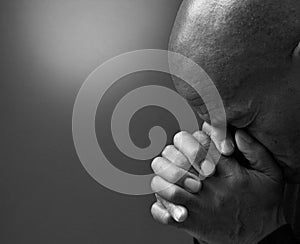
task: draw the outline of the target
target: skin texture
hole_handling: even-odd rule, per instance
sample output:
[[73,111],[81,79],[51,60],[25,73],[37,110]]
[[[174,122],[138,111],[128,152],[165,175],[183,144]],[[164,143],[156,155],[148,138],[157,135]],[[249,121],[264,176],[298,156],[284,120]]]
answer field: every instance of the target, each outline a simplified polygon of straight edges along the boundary
[[[300,125],[300,65],[299,58],[292,54],[300,41],[300,2],[293,0],[249,0],[245,1],[233,0],[184,0],[175,22],[170,41],[170,50],[180,53],[192,59],[204,69],[211,77],[219,91],[224,103],[228,122],[235,127],[245,129],[272,152],[276,159],[283,169],[286,181],[300,183]],[[202,101],[191,87],[180,80],[174,79],[175,86],[180,94],[186,98],[204,120],[210,122]],[[179,68],[184,68],[184,64],[178,64]]]
[[[215,149],[208,159],[216,166],[216,173],[202,181],[202,188],[199,192],[186,191],[184,182],[188,179],[196,180],[191,176],[191,172],[187,171],[192,163],[199,174],[203,174],[203,162],[200,158],[205,157],[209,146],[209,137],[204,133],[192,136],[186,132],[181,132],[174,136],[174,146],[177,152],[169,153],[168,147],[164,150],[163,157],[159,157],[153,160],[152,167],[157,176],[152,179],[152,189],[157,192],[159,201],[152,206],[152,216],[161,223],[175,226],[186,231],[202,243],[231,244],[250,244],[257,243],[267,235],[285,223],[281,205],[282,200],[283,180],[281,172],[271,155],[264,147],[243,131],[238,131],[235,136],[237,147],[249,161],[252,169],[246,169],[232,157],[221,157],[217,165]],[[184,206],[189,210],[187,219],[183,222],[174,221],[170,215],[176,214],[173,206],[166,209],[165,201]],[[177,154],[176,160],[172,155]]]
[[[300,2],[293,0],[248,0],[244,1],[232,0],[223,1],[197,0],[184,0],[175,22],[170,41],[170,50],[183,54],[196,62],[210,75],[224,102],[228,123],[237,128],[243,128],[264,145],[273,154],[276,161],[283,169],[285,181],[300,183],[300,153],[298,149],[300,144],[300,83],[300,47],[297,47],[300,39]],[[202,182],[202,190],[195,194],[179,191],[173,183],[169,193],[162,193],[160,197],[186,207],[190,210],[190,203],[209,203],[211,208],[201,208],[201,204],[194,210],[190,211],[187,220],[180,224],[172,220],[168,204],[159,202],[153,204],[152,213],[155,219],[162,223],[174,225],[184,229],[194,236],[202,243],[255,243],[274,228],[275,229],[284,222],[280,208],[282,185],[273,177],[278,184],[270,184],[265,179],[273,175],[269,172],[270,167],[255,168],[260,174],[253,170],[249,172],[243,168],[239,168],[233,158],[227,159],[227,163],[233,164],[240,169],[236,171],[234,166],[226,176],[221,178],[218,172],[224,170],[221,159],[221,166],[217,166],[217,174]],[[203,120],[210,122],[206,107],[193,89],[182,81],[174,78],[175,85],[179,93],[189,101]],[[256,147],[255,150],[247,151],[254,161],[263,163],[274,162],[266,158],[267,152]],[[202,191],[207,181],[211,192],[221,193],[219,199],[217,193],[212,199]],[[256,210],[246,216],[242,214],[237,222],[236,213],[244,213],[251,208]],[[185,70],[185,63],[178,63],[172,68]],[[156,173],[167,182],[171,180],[168,174],[163,175]],[[155,189],[164,182],[156,179],[153,184]],[[233,188],[229,182],[223,179],[237,179]],[[248,193],[252,196],[245,202],[243,191]],[[177,183],[177,186],[187,189],[181,182]],[[272,214],[266,215],[268,209],[274,210]],[[251,204],[253,199],[257,199],[256,206]],[[248,177],[254,172],[258,178]],[[201,82],[198,77],[194,77],[195,82]],[[184,154],[187,150],[178,149]],[[229,239],[228,233],[234,233]],[[221,231],[216,235],[216,228]]]

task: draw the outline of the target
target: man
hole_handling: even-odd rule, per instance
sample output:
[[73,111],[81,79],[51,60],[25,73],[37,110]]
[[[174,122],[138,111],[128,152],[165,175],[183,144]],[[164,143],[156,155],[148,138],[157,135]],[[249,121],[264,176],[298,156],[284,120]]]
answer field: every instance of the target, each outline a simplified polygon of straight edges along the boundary
[[[298,44],[300,40],[300,2],[293,0],[282,1],[278,0],[215,1],[203,0],[188,0],[183,2],[175,22],[170,42],[170,50],[180,53],[192,59],[197,63],[209,74],[219,91],[223,99],[229,124],[237,128],[242,128],[246,130],[272,153],[284,173],[284,181],[294,183],[285,187],[285,198],[286,216],[295,229],[295,233],[300,233],[299,214],[297,199],[298,186],[295,184],[300,182],[300,153],[298,149],[300,144],[300,80],[299,49]],[[175,79],[174,83],[180,94],[186,98],[204,120],[209,122],[205,105],[192,88],[183,82]],[[184,69],[184,63],[177,66]]]

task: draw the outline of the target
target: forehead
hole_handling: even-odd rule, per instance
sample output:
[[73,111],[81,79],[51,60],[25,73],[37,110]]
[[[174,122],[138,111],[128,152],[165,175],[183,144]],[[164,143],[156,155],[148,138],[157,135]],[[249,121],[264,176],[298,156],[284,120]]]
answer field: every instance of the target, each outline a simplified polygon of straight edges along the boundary
[[[233,102],[236,98],[239,92],[241,92],[242,86],[236,86],[229,82],[227,83],[214,81],[213,79],[210,79],[209,82],[204,78],[200,76],[197,77],[197,74],[194,74],[194,77],[192,78],[193,82],[192,84],[188,84],[188,83],[177,77],[173,77],[173,82],[175,87],[179,94],[189,101],[201,101],[201,98],[205,100],[209,100],[211,98],[216,98],[216,93],[220,96],[224,103],[228,105]],[[179,69],[183,69],[182,73],[183,72],[189,72],[189,70],[184,70],[184,66],[183,64]],[[198,93],[194,87],[197,87]]]

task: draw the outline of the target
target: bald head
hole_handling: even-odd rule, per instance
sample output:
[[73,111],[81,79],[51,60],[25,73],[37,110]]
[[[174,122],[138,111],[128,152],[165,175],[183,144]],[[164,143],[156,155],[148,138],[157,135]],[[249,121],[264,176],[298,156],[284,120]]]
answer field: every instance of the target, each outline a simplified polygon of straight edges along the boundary
[[[293,52],[300,40],[300,1],[294,0],[185,0],[182,4],[175,22],[170,41],[170,50],[180,53],[192,59],[202,67],[208,73],[215,83],[224,98],[232,96],[236,93],[236,89],[240,87],[242,82],[252,76],[260,73],[271,72],[271,70],[287,70],[291,61]],[[193,93],[189,87],[175,80],[175,85],[184,96],[188,97]]]
[[[212,79],[222,97],[226,113],[228,123],[239,128],[245,128],[269,149],[284,169],[287,179],[292,181],[299,182],[300,170],[300,154],[299,150],[300,140],[300,53],[300,1],[296,0],[184,0],[178,13],[170,40],[170,50],[184,55],[192,59],[204,69]],[[205,105],[200,97],[191,87],[181,80],[174,78],[174,82],[178,92],[186,98],[204,120],[209,120]],[[175,66],[185,71],[185,65],[179,63]],[[197,82],[201,82],[200,77],[192,77]]]

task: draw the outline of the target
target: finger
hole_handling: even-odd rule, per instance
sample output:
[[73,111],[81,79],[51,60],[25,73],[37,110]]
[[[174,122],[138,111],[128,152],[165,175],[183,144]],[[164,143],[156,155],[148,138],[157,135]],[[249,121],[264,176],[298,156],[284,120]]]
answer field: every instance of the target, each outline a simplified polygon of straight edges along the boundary
[[230,134],[225,132],[221,129],[214,127],[205,122],[204,122],[201,130],[208,134],[215,144],[219,152],[225,156],[230,156],[234,151],[234,145],[233,140]]
[[195,137],[195,139],[206,149],[204,150],[208,150],[211,142],[210,138],[205,132],[201,131],[197,131],[193,133],[193,137]]
[[276,164],[270,153],[268,152],[266,148],[253,138],[244,131],[240,130],[238,130],[235,135],[235,137],[238,149],[242,152],[245,157],[249,162],[252,168],[265,174],[271,177],[275,180],[277,180],[281,178],[281,172],[279,168]]
[[[235,171],[240,167],[237,167],[236,161],[231,158],[227,157],[221,155],[216,147],[215,143],[212,140],[209,146],[210,147],[209,154],[206,159],[205,159],[201,165],[202,171],[210,172],[211,170],[211,175],[213,175],[217,170],[218,175],[223,176],[223,177],[231,175],[235,173]],[[213,166],[211,165],[214,164]]]
[[204,177],[205,178],[213,174],[215,169],[215,165],[212,158],[210,158],[205,149],[193,136],[186,132],[178,132],[174,137],[174,145],[186,156],[189,161],[198,172],[200,176]]
[[195,200],[194,195],[186,191],[179,186],[176,185],[168,182],[159,176],[155,176],[152,180],[151,185],[152,190],[158,194],[160,196],[166,200],[175,204],[187,207],[188,208],[193,207],[194,202]]
[[165,207],[175,221],[179,223],[183,222],[187,219],[188,215],[188,212],[186,208],[182,206],[173,204],[174,203],[169,202],[161,197],[157,194],[156,193],[156,197],[159,202]]
[[[216,165],[219,158],[220,153],[213,147],[211,151],[210,152],[211,155],[207,155],[205,160],[201,163],[201,171],[206,173],[202,174],[206,176],[206,178],[213,175],[215,172],[215,165]],[[210,147],[211,141],[210,137],[205,133],[202,131],[196,131],[193,135],[200,144],[208,151]]]
[[166,208],[160,202],[156,202],[152,205],[151,209],[151,213],[154,219],[158,222],[165,225],[171,224],[171,223],[175,221],[172,218],[172,217]]
[[198,193],[201,187],[201,183],[198,177],[195,175],[183,169],[176,166],[166,159],[162,157],[156,157],[152,162],[151,166],[156,175],[160,176],[161,177],[170,183],[176,183],[192,193]]
[[184,155],[185,155],[188,160],[195,168],[199,173],[200,170],[200,166],[196,163],[202,162],[203,159],[205,159],[207,152],[192,135],[184,131],[177,133],[174,137],[173,141],[176,148]]
[[207,155],[206,159],[211,160],[216,165],[221,155],[219,151],[217,149],[214,143],[211,139],[205,132],[201,131],[196,131],[193,135],[200,144],[208,151],[209,155]]
[[175,165],[187,171],[189,171],[198,175],[198,174],[196,171],[189,162],[187,158],[178,150],[172,145],[168,145],[163,151],[161,155]]

